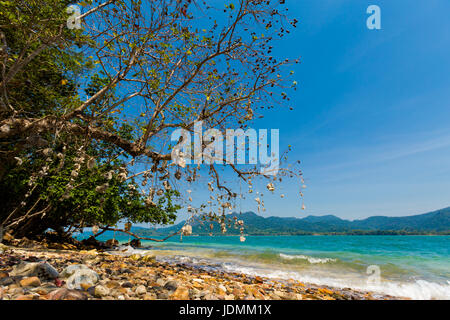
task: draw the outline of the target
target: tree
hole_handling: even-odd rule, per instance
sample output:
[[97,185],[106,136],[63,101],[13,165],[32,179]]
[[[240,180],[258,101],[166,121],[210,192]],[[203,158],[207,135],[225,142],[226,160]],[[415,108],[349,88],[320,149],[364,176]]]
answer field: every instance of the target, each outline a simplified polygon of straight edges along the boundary
[[[27,183],[30,190],[40,189],[39,199],[48,204],[53,197],[46,195],[50,185],[39,182],[62,163],[45,163],[42,151],[48,149],[74,160],[63,163],[53,181],[69,191],[69,199],[74,197],[78,185],[102,192],[102,182],[93,175],[84,173],[84,166],[98,168],[98,173],[107,171],[119,182],[116,197],[124,192],[119,185],[134,179],[139,180],[139,193],[148,208],[155,207],[170,196],[178,179],[193,184],[204,171],[211,177],[210,190],[217,193],[212,198],[223,212],[211,212],[211,217],[225,225],[225,209],[232,209],[231,201],[238,195],[223,183],[214,163],[207,166],[191,167],[171,163],[173,145],[169,135],[170,130],[180,128],[193,132],[195,123],[201,121],[205,127],[221,130],[234,127],[245,129],[261,108],[273,108],[281,101],[290,101],[283,89],[295,87],[295,82],[283,77],[286,65],[299,61],[278,60],[271,56],[272,42],[283,37],[298,21],[290,21],[283,13],[284,1],[241,0],[237,3],[215,8],[202,1],[159,0],[153,1],[129,0],[87,1],[85,11],[79,18],[83,23],[80,30],[67,28],[66,1],[2,1],[2,58],[0,138],[2,143],[2,175],[11,172],[11,166],[32,162],[35,168]],[[302,179],[301,172],[290,167],[281,170],[277,177],[261,173],[259,166],[247,166],[243,170],[232,164],[227,164],[238,178],[250,184],[255,177],[281,181],[283,175]],[[33,209],[29,214],[23,209],[31,204],[27,202],[14,212],[21,218],[33,214],[42,219],[46,213]],[[44,96],[44,102],[37,96],[13,89],[26,87],[27,81]],[[54,83],[42,77],[41,68],[49,65]],[[101,214],[90,222],[100,224],[105,230],[110,228]],[[83,209],[83,217],[95,215],[88,209]],[[60,207],[71,210],[75,204],[70,202]],[[202,144],[200,153],[205,152],[211,142]],[[195,213],[204,209],[203,205],[190,211]],[[122,206],[119,211],[134,212]],[[66,147],[74,142],[78,149]],[[97,154],[101,149],[110,154]],[[272,181],[267,189],[274,190]],[[61,200],[53,200],[57,207]],[[131,129],[124,135],[123,128]]]

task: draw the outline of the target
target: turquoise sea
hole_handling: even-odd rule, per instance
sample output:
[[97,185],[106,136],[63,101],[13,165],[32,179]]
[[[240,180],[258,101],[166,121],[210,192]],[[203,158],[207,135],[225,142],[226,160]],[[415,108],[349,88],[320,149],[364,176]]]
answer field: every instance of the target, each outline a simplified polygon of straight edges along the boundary
[[374,291],[375,292],[418,299],[450,299],[450,236],[247,236],[245,242],[240,242],[239,237],[231,236],[184,236],[181,243],[179,236],[162,243],[142,242],[147,247],[140,250],[157,250],[158,259],[165,261],[191,264],[205,268],[212,268],[282,279],[290,278],[309,283]]

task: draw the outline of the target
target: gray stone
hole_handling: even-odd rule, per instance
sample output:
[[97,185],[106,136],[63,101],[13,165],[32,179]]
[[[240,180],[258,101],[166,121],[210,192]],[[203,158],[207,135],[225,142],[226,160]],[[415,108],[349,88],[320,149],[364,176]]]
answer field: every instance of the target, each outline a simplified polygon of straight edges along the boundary
[[171,291],[175,291],[178,287],[179,285],[177,281],[171,280],[173,281],[168,281],[164,286],[165,289]]
[[94,271],[90,269],[82,268],[84,269],[79,269],[76,271],[66,280],[67,286],[70,289],[82,289],[81,284],[84,284],[92,286],[96,284],[99,280],[100,278],[98,274]]
[[45,262],[46,263],[32,262],[34,263],[22,262],[17,265],[13,267],[13,269],[9,275],[14,276],[31,277],[36,276],[43,279],[55,279],[59,277],[59,274],[57,270],[49,264]]
[[72,264],[67,267],[62,271],[61,276],[63,278],[68,278],[74,274],[76,272],[80,270],[91,270],[87,265],[81,264]]

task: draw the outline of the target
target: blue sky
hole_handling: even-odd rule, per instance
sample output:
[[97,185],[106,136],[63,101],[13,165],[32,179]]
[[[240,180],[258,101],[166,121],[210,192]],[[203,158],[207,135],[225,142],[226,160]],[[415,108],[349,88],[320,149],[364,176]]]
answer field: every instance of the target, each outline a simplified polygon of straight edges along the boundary
[[[360,219],[375,215],[398,216],[418,214],[450,206],[450,18],[450,0],[370,0],[286,0],[290,17],[299,19],[298,27],[282,40],[274,44],[273,55],[279,58],[301,58],[302,63],[293,67],[299,87],[297,91],[290,95],[293,112],[285,108],[275,111],[266,111],[265,118],[255,121],[253,128],[280,129],[280,149],[284,150],[289,145],[294,146],[289,158],[301,160],[307,187],[304,191],[306,210],[302,210],[297,181],[277,185],[277,194],[269,195],[264,184],[258,185],[265,194],[266,211],[259,213],[264,216],[281,216],[300,217],[331,214],[347,219]],[[381,30],[369,30],[365,24],[369,15],[365,12],[369,5],[378,5],[381,9]],[[192,185],[194,203],[203,203],[209,196],[204,187]],[[257,211],[253,194],[236,211]],[[222,181],[233,184],[236,180],[226,173]],[[183,209],[178,220],[187,218]],[[284,199],[279,198],[280,192],[286,195]]]
[[[266,212],[262,215],[297,216],[333,214],[343,218],[354,219],[375,215],[401,216],[421,213],[450,206],[450,18],[450,0],[421,1],[401,1],[321,0],[309,1],[291,0],[286,2],[291,16],[300,19],[298,27],[285,41],[278,43],[276,54],[280,56],[301,57],[302,63],[294,68],[300,89],[291,96],[295,111],[279,111],[254,124],[256,128],[280,128],[280,145],[285,146],[291,144],[294,148],[291,157],[302,161],[302,167],[306,181],[305,200],[307,210],[301,211],[296,188],[285,186],[286,199],[266,196]],[[370,30],[366,27],[367,7],[376,3],[381,9],[381,30]],[[254,203],[249,203],[242,209],[252,209]]]

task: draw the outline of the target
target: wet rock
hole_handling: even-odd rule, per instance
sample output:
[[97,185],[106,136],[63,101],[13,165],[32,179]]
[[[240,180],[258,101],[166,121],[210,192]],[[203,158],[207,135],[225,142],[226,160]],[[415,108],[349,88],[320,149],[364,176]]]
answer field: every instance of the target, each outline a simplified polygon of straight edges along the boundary
[[129,256],[129,260],[130,259],[134,261],[137,261],[141,259],[143,257],[139,254],[133,254]]
[[105,244],[106,246],[111,247],[117,246],[119,245],[119,241],[115,239],[110,239],[106,241]]
[[134,248],[139,248],[143,245],[141,245],[141,241],[138,239],[134,239],[130,241],[129,245]]
[[29,278],[25,278],[20,281],[20,285],[23,287],[37,287],[41,285],[41,282],[39,278],[37,277],[27,277]]
[[155,255],[154,255],[150,253],[147,254],[141,258],[141,261],[146,262],[154,262],[156,258]]

